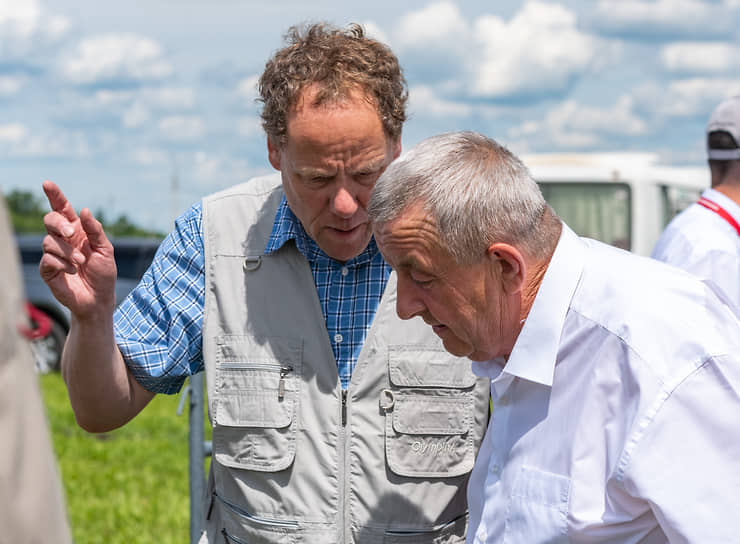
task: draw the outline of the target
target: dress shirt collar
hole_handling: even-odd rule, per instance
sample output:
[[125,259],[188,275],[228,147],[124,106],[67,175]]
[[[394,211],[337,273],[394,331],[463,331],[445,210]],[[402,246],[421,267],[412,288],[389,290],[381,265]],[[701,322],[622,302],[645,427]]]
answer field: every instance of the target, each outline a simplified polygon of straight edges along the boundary
[[[552,387],[555,365],[562,331],[569,306],[582,272],[585,258],[584,242],[564,223],[561,236],[523,327],[505,364],[503,358],[481,363],[473,362],[473,371],[479,375],[495,378],[492,386],[500,395],[511,380],[506,377],[517,377]],[[501,391],[496,384],[496,380],[501,382]],[[502,364],[504,369],[497,373]]]
[[710,188],[703,191],[702,197],[706,198],[710,200],[721,207],[726,211],[740,224],[740,205],[733,200],[722,193],[716,190]]

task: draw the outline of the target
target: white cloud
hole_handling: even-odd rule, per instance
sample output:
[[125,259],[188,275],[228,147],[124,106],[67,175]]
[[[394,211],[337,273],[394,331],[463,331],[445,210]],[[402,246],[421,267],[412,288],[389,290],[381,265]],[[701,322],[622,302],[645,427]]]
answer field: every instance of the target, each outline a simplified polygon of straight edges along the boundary
[[575,14],[560,5],[533,1],[528,3],[507,23],[500,18],[492,15],[481,16],[476,22],[474,31],[479,57],[473,56],[470,63],[472,75],[472,93],[479,96],[498,97],[514,97],[520,93],[536,96],[565,90],[572,80],[588,68],[598,53],[599,43],[596,38],[579,30]]
[[644,133],[647,125],[633,112],[631,97],[622,97],[612,108],[596,108],[582,105],[573,100],[568,100],[552,110],[547,116],[547,125],[562,130],[585,132],[636,135]]
[[393,31],[391,44],[406,68],[407,77],[411,76],[420,84],[454,79],[458,87],[463,87],[465,83],[459,75],[465,59],[473,50],[469,23],[465,19],[457,6],[450,1],[432,3],[422,9],[402,15]]
[[250,169],[246,160],[223,155],[204,152],[196,152],[194,158],[194,162],[191,174],[194,180],[203,186],[207,186],[211,188],[224,186],[224,183],[231,185],[242,181],[246,181],[253,173]]
[[109,90],[105,89],[96,91],[92,95],[92,99],[91,104],[96,107],[108,108],[125,104],[131,101],[134,96],[134,92],[130,91]]
[[0,58],[17,57],[35,52],[55,42],[67,33],[71,24],[67,18],[50,14],[41,6],[37,0],[0,0]]
[[121,119],[125,128],[137,128],[147,123],[151,118],[151,114],[148,108],[140,102],[136,102],[124,111]]
[[605,135],[616,135],[637,136],[647,132],[647,124],[634,112],[633,101],[630,97],[623,96],[611,107],[601,108],[584,105],[574,100],[567,100],[549,111],[542,121],[527,121],[509,131],[509,136],[516,139],[535,138],[557,148],[589,148],[603,143]]
[[740,47],[721,42],[681,42],[664,46],[660,53],[661,61],[666,69],[673,72],[718,73],[727,72],[740,68]]
[[705,1],[697,0],[621,0],[617,2],[610,0],[600,0],[598,4],[598,10],[605,15],[609,15],[610,19],[625,24],[635,24],[648,21],[655,24],[666,23],[683,24],[688,18],[689,22],[704,15],[708,8]]
[[19,123],[12,123],[0,125],[0,142],[7,144],[17,144],[23,141],[27,136],[28,132],[25,126]]
[[462,16],[457,6],[451,2],[437,2],[429,5],[421,10],[409,13],[401,18],[394,43],[401,47],[454,47],[459,43],[460,39],[468,34],[468,25]]
[[468,104],[446,100],[437,96],[432,88],[428,86],[415,86],[409,90],[409,110],[412,116],[417,117],[463,117],[471,115],[472,111],[472,107]]
[[168,155],[162,151],[145,148],[140,148],[132,151],[130,155],[134,163],[142,166],[163,165],[168,162]]
[[[155,88],[153,89],[144,89],[135,95],[135,98],[127,109],[122,114],[122,124],[128,128],[137,128],[149,122],[152,116],[152,110],[177,111],[187,111],[192,109],[195,103],[195,95],[193,90],[189,88]],[[174,124],[175,121],[168,121]]]
[[63,61],[60,67],[63,77],[74,83],[84,84],[107,83],[117,81],[157,81],[169,77],[173,71],[171,65],[165,60],[160,45],[153,40],[134,34],[106,34],[85,39],[79,43],[75,51]]
[[187,88],[163,87],[165,88],[144,89],[141,94],[141,99],[149,105],[153,107],[168,110],[188,110],[193,108],[195,104],[195,94],[193,89]]
[[402,54],[408,75],[413,73],[419,83],[435,82],[438,89],[442,86],[460,95],[499,99],[521,99],[523,95],[530,97],[540,97],[564,91],[583,73],[603,60],[610,50],[594,36],[579,30],[576,14],[559,4],[533,0],[525,3],[509,20],[490,14],[482,14],[470,21],[466,20],[457,5],[450,2],[439,2],[403,16],[394,34],[394,44]]
[[0,76],[0,97],[6,97],[14,95],[18,93],[25,84],[25,80],[21,77],[7,76]]
[[0,144],[0,155],[17,158],[83,158],[89,156],[90,150],[85,136],[81,133],[65,131],[48,131],[44,133],[29,130],[25,125],[18,123],[0,125]]
[[740,78],[688,78],[673,81],[664,87],[654,84],[641,86],[633,93],[636,104],[640,109],[665,118],[686,118],[695,117],[708,118],[711,111],[723,99],[740,93]]
[[729,32],[734,33],[736,29],[727,10],[735,9],[740,3],[736,0],[726,0],[723,4],[698,0],[599,0],[595,13],[597,26],[609,31],[639,36],[652,40],[658,35],[696,35],[715,36]]
[[202,137],[205,132],[205,125],[202,119],[197,116],[169,116],[160,120],[158,124],[159,129],[167,139],[175,141],[193,141]]

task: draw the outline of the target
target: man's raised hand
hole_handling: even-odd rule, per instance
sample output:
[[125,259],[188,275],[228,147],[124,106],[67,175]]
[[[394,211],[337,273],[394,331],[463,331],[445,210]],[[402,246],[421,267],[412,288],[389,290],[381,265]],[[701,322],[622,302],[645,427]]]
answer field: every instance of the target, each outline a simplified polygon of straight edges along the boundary
[[115,304],[115,283],[117,274],[112,244],[106,236],[101,225],[87,208],[82,209],[78,217],[70,203],[57,185],[50,181],[44,181],[43,188],[52,209],[43,219],[47,234],[42,242],[43,254],[40,264],[40,274],[58,300],[70,309],[77,319],[96,318],[112,313]]

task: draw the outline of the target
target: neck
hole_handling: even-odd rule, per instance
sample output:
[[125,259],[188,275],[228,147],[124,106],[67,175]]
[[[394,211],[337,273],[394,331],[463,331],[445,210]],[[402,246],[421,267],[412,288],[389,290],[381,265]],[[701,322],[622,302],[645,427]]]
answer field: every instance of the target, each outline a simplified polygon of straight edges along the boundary
[[533,264],[528,268],[525,285],[521,291],[519,301],[519,323],[513,328],[514,333],[508,350],[505,351],[504,360],[508,361],[509,356],[523,327],[545,275],[547,269],[552,255],[550,255],[547,259]]
[[733,183],[723,183],[713,187],[713,189],[721,193],[740,205],[740,185]]
[[527,273],[527,279],[524,287],[522,291],[520,318],[522,324],[528,315],[537,293],[542,282],[550,261],[551,254],[547,259],[539,262],[530,267]]

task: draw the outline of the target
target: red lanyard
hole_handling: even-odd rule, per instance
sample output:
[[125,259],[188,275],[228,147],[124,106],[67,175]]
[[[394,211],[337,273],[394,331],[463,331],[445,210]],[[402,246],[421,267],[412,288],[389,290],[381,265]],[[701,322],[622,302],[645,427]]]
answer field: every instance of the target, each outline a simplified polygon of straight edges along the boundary
[[730,224],[734,227],[740,237],[740,226],[738,223],[726,210],[716,203],[702,196],[697,203],[702,206],[718,214]]

